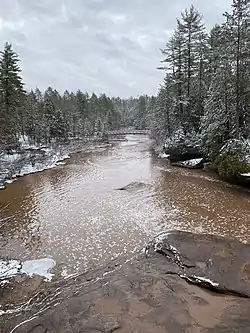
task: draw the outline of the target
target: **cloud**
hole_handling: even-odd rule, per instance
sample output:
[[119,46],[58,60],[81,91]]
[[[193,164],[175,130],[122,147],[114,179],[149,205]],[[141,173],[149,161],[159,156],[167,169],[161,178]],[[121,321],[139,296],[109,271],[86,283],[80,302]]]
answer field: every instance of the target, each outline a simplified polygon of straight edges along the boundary
[[[67,89],[74,91],[78,89],[99,93],[104,92],[111,96],[129,96],[143,93],[155,94],[163,78],[163,73],[156,70],[161,60],[159,49],[163,47],[174,28],[181,11],[192,4],[185,0],[177,0],[172,3],[168,0],[70,0],[38,0],[34,1],[26,0],[1,0],[0,27],[0,45],[7,41],[12,43],[14,48],[20,55],[24,81],[29,89],[37,86],[44,90],[50,85],[60,91]],[[222,0],[214,4],[200,0],[191,1],[203,14],[206,25],[210,27],[215,23],[222,20],[222,13],[230,7],[231,0]]]

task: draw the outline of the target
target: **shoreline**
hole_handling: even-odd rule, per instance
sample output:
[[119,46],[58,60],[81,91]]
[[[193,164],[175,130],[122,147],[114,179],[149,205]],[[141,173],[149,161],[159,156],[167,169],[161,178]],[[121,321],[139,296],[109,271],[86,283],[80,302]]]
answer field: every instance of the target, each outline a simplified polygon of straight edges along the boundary
[[109,146],[113,143],[107,143],[107,141],[98,139],[90,138],[89,140],[83,139],[75,139],[65,143],[60,142],[50,146],[32,147],[13,152],[14,153],[0,157],[0,190],[4,190],[7,185],[12,183],[25,175],[36,173],[55,168],[66,163],[64,161],[70,158],[73,153],[86,152],[89,150],[93,150],[97,148],[104,148]]
[[168,163],[172,166],[170,167],[184,169],[192,171],[196,171],[198,170],[204,173],[209,175],[215,179],[220,181],[231,186],[234,186],[248,191],[250,188],[250,177],[248,176],[241,175],[236,179],[229,179],[221,177],[217,172],[211,169],[208,169],[204,167],[195,167],[199,164],[195,165],[196,161],[201,160],[199,159],[192,159],[184,161],[175,162],[171,162],[169,159],[169,155],[166,154],[162,152],[157,152],[156,150],[152,149],[152,150],[156,157],[163,161],[168,161]]

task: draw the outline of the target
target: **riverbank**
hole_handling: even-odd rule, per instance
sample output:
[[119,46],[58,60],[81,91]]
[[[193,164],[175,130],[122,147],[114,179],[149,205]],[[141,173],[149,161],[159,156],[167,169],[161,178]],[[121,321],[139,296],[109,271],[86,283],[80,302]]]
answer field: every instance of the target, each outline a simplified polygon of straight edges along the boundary
[[195,171],[196,170],[201,170],[205,173],[207,173],[214,176],[215,179],[219,179],[224,182],[233,185],[239,186],[245,188],[250,189],[250,173],[246,173],[240,174],[233,176],[227,177],[220,175],[218,171],[214,169],[214,168],[211,162],[207,162],[206,158],[201,157],[197,158],[197,157],[189,159],[186,159],[184,155],[176,154],[174,157],[167,153],[158,151],[153,149],[153,153],[159,158],[168,161],[172,167],[188,169]]
[[73,139],[64,143],[54,143],[49,146],[24,146],[18,151],[14,151],[10,154],[0,155],[0,189],[4,188],[6,184],[10,183],[25,175],[51,169],[61,164],[63,164],[66,159],[70,158],[70,155],[79,152],[85,152],[93,150],[99,147],[102,148],[110,145],[104,140],[92,138],[84,138],[82,139]]
[[140,332],[149,332],[153,333],[174,332],[203,333],[207,332],[222,333],[226,331],[232,331],[244,333],[249,333],[250,319],[249,301],[250,295],[249,281],[250,277],[250,245],[245,245],[235,240],[215,236],[174,231],[164,233],[153,239],[143,251],[138,252],[133,256],[127,256],[95,271],[91,271],[63,280],[48,284],[38,279],[35,283],[21,278],[18,287],[13,286],[16,291],[18,303],[10,305],[9,290],[5,289],[2,293],[2,307],[0,313],[0,332],[17,333],[30,332],[34,333],[77,332],[102,332],[106,333],[115,332],[123,333]]

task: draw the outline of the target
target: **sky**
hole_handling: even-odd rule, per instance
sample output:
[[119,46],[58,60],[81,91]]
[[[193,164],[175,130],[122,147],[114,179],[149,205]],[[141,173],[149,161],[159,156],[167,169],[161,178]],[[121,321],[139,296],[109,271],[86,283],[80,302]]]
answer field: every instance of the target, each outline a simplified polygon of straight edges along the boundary
[[67,89],[71,91],[81,90],[90,92],[105,93],[110,96],[119,96],[123,97],[134,96],[145,93],[151,95],[156,93],[165,73],[156,69],[162,59],[160,51],[176,26],[176,18],[180,16],[180,12],[192,4],[203,14],[204,22],[208,28],[223,20],[222,13],[230,9],[231,0],[216,0],[211,1],[203,0],[148,0],[0,0],[1,4],[0,19],[0,48],[3,49],[5,41],[11,43],[21,59],[20,66],[22,70],[22,76],[27,89],[39,87],[42,91],[49,86],[61,92]]

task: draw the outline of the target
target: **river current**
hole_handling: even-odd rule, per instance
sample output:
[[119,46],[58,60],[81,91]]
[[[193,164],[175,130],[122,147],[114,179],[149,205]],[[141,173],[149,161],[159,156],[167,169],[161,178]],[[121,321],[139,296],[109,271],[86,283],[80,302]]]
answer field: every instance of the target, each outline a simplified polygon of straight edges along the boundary
[[[144,247],[148,240],[165,229],[179,229],[198,232],[212,233],[235,237],[245,242],[250,242],[250,194],[245,190],[231,186],[202,171],[172,168],[166,160],[155,158],[150,151],[150,141],[147,136],[127,136],[127,141],[122,141],[109,148],[102,148],[89,152],[75,154],[65,164],[43,172],[25,176],[0,191],[0,207],[8,206],[2,213],[6,217],[12,217],[2,226],[0,244],[2,257],[25,261],[33,259],[50,258],[56,262],[55,270],[63,276],[80,272],[103,265],[119,257],[129,255]],[[129,184],[133,184],[125,190],[118,189]]]

